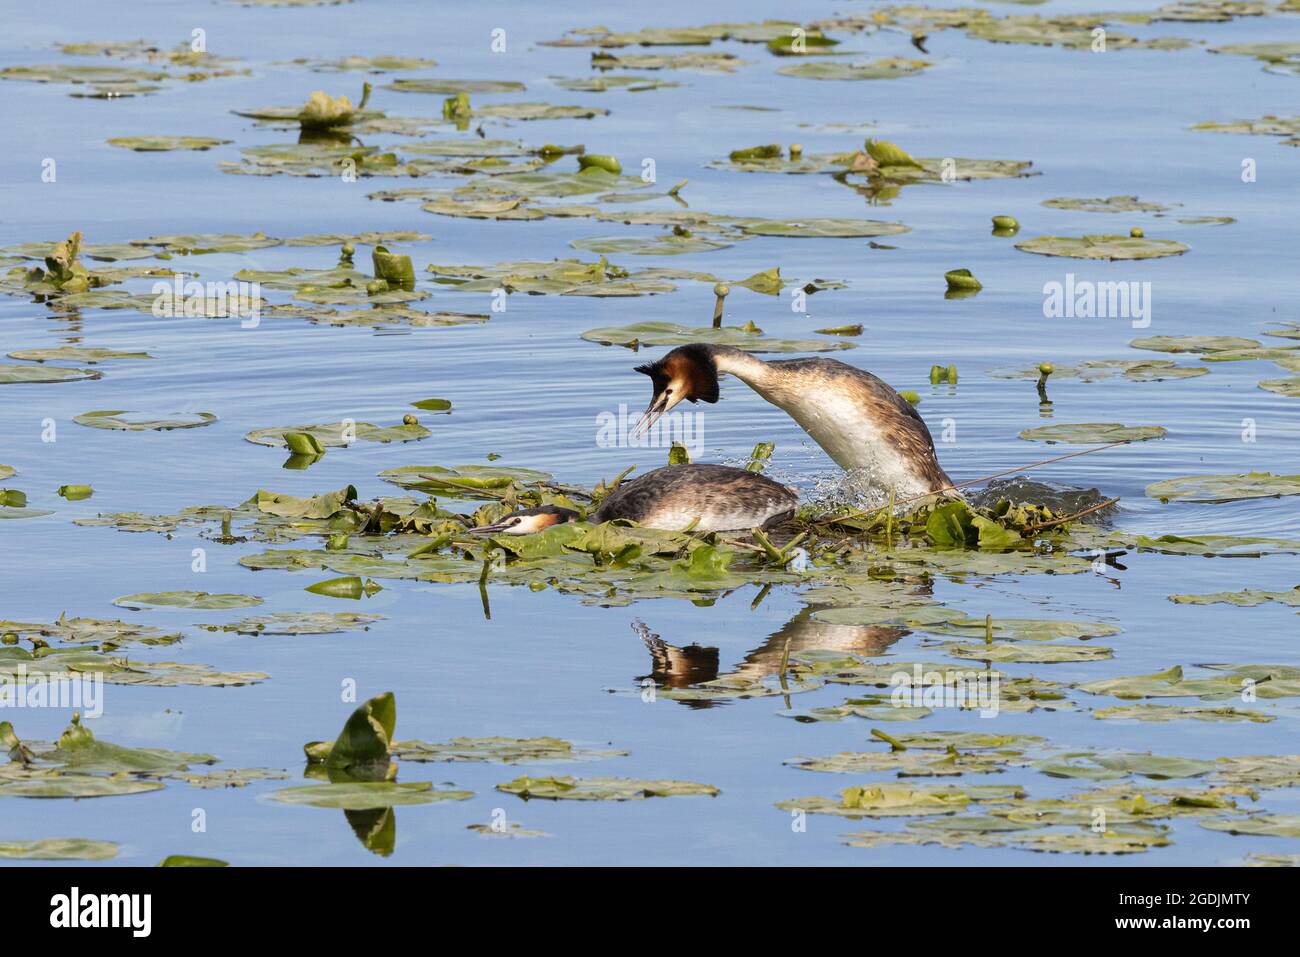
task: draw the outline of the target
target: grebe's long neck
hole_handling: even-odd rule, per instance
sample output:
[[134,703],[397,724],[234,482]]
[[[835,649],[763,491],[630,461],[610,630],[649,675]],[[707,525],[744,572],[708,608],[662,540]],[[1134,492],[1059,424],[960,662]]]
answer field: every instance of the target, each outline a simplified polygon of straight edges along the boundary
[[886,494],[891,490],[903,498],[950,487],[951,483],[937,462],[932,439],[922,419],[892,388],[865,371],[828,359],[787,360],[768,363],[734,347],[716,346],[712,353],[717,372],[735,375],[766,400],[784,410],[845,470],[861,472],[861,482]]
[[773,401],[769,393],[778,389],[780,376],[772,366],[743,350],[728,346],[715,346],[712,351],[717,372],[730,374],[740,379],[769,401]]

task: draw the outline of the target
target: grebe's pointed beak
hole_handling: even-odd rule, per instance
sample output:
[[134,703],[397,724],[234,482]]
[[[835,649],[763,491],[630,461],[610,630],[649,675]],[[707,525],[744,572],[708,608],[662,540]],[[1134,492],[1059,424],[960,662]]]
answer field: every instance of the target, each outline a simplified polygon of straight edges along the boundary
[[646,433],[664,414],[670,410],[684,398],[684,389],[670,387],[656,394],[633,428],[632,437],[637,438]]
[[512,527],[516,523],[507,518],[492,524],[474,527],[467,530],[471,534],[486,535],[505,531]]

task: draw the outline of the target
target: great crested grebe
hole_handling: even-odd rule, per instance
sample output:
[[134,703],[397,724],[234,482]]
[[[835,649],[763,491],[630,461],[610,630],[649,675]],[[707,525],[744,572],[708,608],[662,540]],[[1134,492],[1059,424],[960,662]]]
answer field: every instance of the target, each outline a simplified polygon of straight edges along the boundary
[[891,492],[900,500],[935,493],[958,495],[939,463],[929,430],[916,410],[889,385],[868,372],[830,358],[811,358],[765,361],[735,347],[696,343],[675,348],[657,361],[635,368],[653,380],[653,398],[635,429],[640,434],[683,399],[716,403],[719,398],[718,374],[733,374],[768,401],[789,414],[836,463],[862,480],[867,494],[886,498]]
[[[707,464],[668,465],[618,485],[589,517],[594,524],[624,518],[648,528],[678,530],[690,526],[699,531],[733,531],[772,527],[791,517],[798,503],[797,492],[761,475],[737,468]],[[579,518],[576,511],[552,505],[517,511],[492,524],[471,529],[479,533],[528,534]]]

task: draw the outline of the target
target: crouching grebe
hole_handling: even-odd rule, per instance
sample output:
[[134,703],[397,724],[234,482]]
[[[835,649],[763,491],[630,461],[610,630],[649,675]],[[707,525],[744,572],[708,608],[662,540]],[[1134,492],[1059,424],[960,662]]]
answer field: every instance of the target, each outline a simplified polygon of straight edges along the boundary
[[653,379],[653,398],[636,429],[642,432],[684,399],[714,403],[719,400],[719,373],[735,375],[768,401],[788,413],[844,470],[859,472],[867,494],[885,498],[892,492],[899,501],[932,493],[958,494],[939,464],[930,432],[915,408],[886,383],[870,373],[833,359],[815,358],[764,361],[735,347],[695,343],[675,348],[659,360],[635,369]]
[[[707,464],[668,465],[618,485],[589,517],[594,524],[624,518],[648,528],[678,530],[690,526],[699,531],[733,531],[772,527],[791,517],[798,503],[797,492],[761,475],[737,468]],[[576,511],[555,506],[546,506],[514,512],[495,523],[471,530],[480,533],[528,534],[580,518]]]

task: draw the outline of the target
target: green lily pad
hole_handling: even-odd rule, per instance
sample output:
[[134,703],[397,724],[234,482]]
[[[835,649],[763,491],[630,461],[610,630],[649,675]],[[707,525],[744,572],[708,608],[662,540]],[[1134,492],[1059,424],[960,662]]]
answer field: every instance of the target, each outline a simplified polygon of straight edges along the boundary
[[1177,501],[1216,503],[1255,498],[1274,497],[1300,494],[1300,475],[1277,475],[1267,472],[1249,472],[1251,473],[1190,476],[1160,481],[1147,486],[1146,495],[1164,502]]
[[1060,423],[1021,430],[1019,438],[1031,441],[1044,441],[1049,443],[1100,444],[1121,441],[1143,441],[1165,437],[1167,430],[1160,426],[1127,426],[1116,423]]
[[357,493],[354,486],[349,485],[337,491],[309,497],[298,497],[260,489],[240,508],[255,508],[261,512],[285,518],[308,519],[326,519],[345,509],[347,504],[356,500]]
[[29,349],[19,350],[9,353],[9,358],[35,362],[56,361],[80,362],[92,364],[103,361],[122,359],[148,359],[153,357],[145,352],[135,352],[98,348],[65,346],[48,349]]
[[1274,716],[1257,711],[1249,711],[1231,707],[1211,707],[1138,704],[1109,707],[1093,711],[1093,718],[1105,720],[1136,720],[1146,722],[1165,722],[1179,720],[1193,720],[1213,722],[1235,722],[1246,721],[1258,723],[1267,723],[1274,720]]
[[1075,211],[1109,213],[1146,213],[1165,212],[1182,204],[1167,205],[1141,201],[1134,195],[1119,195],[1103,198],[1055,198],[1042,201],[1042,206]]
[[1258,383],[1259,388],[1288,397],[1300,397],[1300,376],[1283,379],[1263,380]]
[[196,626],[211,631],[230,632],[245,635],[298,635],[335,634],[355,630],[365,630],[371,623],[384,619],[381,615],[346,612],[278,612],[263,616],[248,617],[228,624],[200,624]]
[[1230,818],[1212,818],[1200,821],[1202,827],[1212,830],[1223,831],[1236,835],[1246,835],[1300,838],[1300,815],[1272,815],[1263,814],[1246,817]]
[[914,75],[931,66],[931,61],[894,57],[866,61],[852,62],[836,60],[815,60],[802,62],[781,67],[776,72],[782,75],[817,80],[856,81],[890,79]]
[[1281,42],[1265,43],[1234,44],[1210,48],[1212,53],[1244,56],[1251,57],[1264,63],[1264,71],[1286,75],[1300,75],[1300,43],[1292,42]]
[[654,797],[695,796],[715,796],[720,793],[719,789],[710,785],[678,780],[653,780],[611,777],[576,778],[564,776],[534,778],[523,776],[497,786],[497,790],[527,799],[606,801],[639,800]]
[[373,765],[387,765],[396,719],[395,699],[390,691],[363,702],[349,717],[335,742],[309,742],[304,748],[309,762],[323,764],[327,767],[339,769],[357,768]]
[[626,326],[592,329],[581,334],[583,339],[605,345],[618,345],[630,348],[639,348],[645,346],[673,346],[701,342],[732,346],[755,353],[788,353],[840,351],[854,347],[855,343],[831,340],[811,340],[768,338],[763,336],[760,330],[741,327],[688,327],[669,322],[649,321]]
[[487,762],[507,764],[541,763],[592,760],[626,756],[628,752],[617,750],[598,750],[578,748],[568,741],[551,737],[517,739],[500,737],[476,738],[452,738],[448,743],[431,743],[419,740],[397,741],[391,745],[392,755],[400,760],[422,762]]
[[1138,536],[1135,544],[1139,549],[1172,554],[1236,557],[1259,557],[1269,554],[1300,553],[1300,541],[1267,537],[1203,534],[1192,536],[1183,536],[1169,534],[1156,537]]
[[208,610],[252,607],[263,603],[263,599],[255,596],[240,594],[215,594],[199,591],[171,591],[173,592],[139,593],[119,597],[113,600],[114,605],[134,610],[139,610],[149,607],[171,607]]
[[447,467],[432,465],[410,465],[386,470],[379,474],[379,478],[408,489],[454,495],[459,492],[472,492],[477,489],[491,490],[504,488],[512,483],[531,484],[550,481],[553,477],[548,473],[536,470],[498,466],[466,465]]
[[625,90],[631,92],[642,92],[658,89],[679,87],[683,84],[647,76],[629,75],[611,75],[607,76],[577,77],[554,76],[549,79],[561,88],[573,91],[600,93],[615,90]]
[[157,236],[142,240],[132,240],[132,246],[159,247],[172,254],[187,255],[196,255],[214,253],[236,253],[282,245],[283,240],[269,237],[260,231],[252,234],[184,234]]
[[473,798],[473,792],[461,790],[434,790],[430,782],[403,783],[384,781],[362,781],[300,786],[281,789],[272,793],[269,799],[284,804],[322,808],[337,808],[350,811],[355,811],[428,804],[443,801],[461,801]]
[[259,672],[221,672],[204,664],[167,662],[144,662],[126,659],[118,654],[104,654],[79,648],[57,649],[38,657],[22,648],[0,647],[0,675],[37,674],[69,678],[78,674],[102,674],[105,682],[110,684],[167,687],[191,686],[202,687],[239,686],[258,683],[269,676]]
[[37,840],[6,842],[0,843],[0,859],[33,860],[85,860],[101,861],[115,858],[120,846],[114,842],[82,838],[50,838]]
[[569,245],[577,249],[604,254],[613,253],[625,253],[631,255],[646,255],[659,256],[706,252],[731,247],[731,243],[717,238],[695,235],[680,235],[675,232],[646,237],[597,237],[571,240]]
[[1131,340],[1129,345],[1134,348],[1171,353],[1210,353],[1255,348],[1261,344],[1256,340],[1232,336],[1157,336]]
[[230,140],[207,137],[185,136],[157,136],[137,136],[115,137],[107,140],[108,145],[141,152],[192,151],[205,151],[217,146],[228,144]]
[[[163,867],[225,867],[229,866],[228,862],[219,859],[186,855],[169,855],[156,866]],[[247,6],[250,0],[239,0]]]
[[911,230],[902,223],[867,220],[843,219],[814,219],[801,220],[781,220],[749,219],[741,220],[737,224],[743,232],[757,236],[796,238],[867,238],[902,234]]
[[83,774],[54,774],[23,780],[7,780],[0,777],[0,797],[12,797],[42,799],[72,798],[79,799],[133,795],[160,790],[164,787],[162,782],[129,776],[115,777],[106,777]]
[[[1119,374],[1133,381],[1147,382],[1192,377],[1208,374],[1208,367],[1179,367],[1173,360],[1157,359],[1140,360],[1088,360],[1077,365],[1053,364],[1052,380],[1075,379],[1085,382],[1103,381]],[[1017,379],[1037,379],[1042,375],[1038,366],[1026,367],[1006,367],[989,370],[989,375],[994,378]]]
[[969,804],[982,802],[1001,803],[1024,797],[1025,792],[1017,786],[981,785],[962,788],[951,786],[923,786],[907,784],[881,783],[843,789],[838,796],[797,798],[776,803],[776,807],[788,811],[802,811],[815,814],[828,814],[850,818],[943,815],[966,809]]
[[729,53],[636,54],[613,54],[606,51],[592,53],[591,62],[593,69],[602,70],[622,69],[655,71],[664,69],[730,73],[749,62]]
[[1222,603],[1235,605],[1241,607],[1248,607],[1271,602],[1300,607],[1300,585],[1288,591],[1278,592],[1249,588],[1234,592],[1220,592],[1200,595],[1184,594],[1169,595],[1169,600],[1179,604],[1209,604]]
[[60,614],[59,618],[51,623],[0,621],[0,633],[13,632],[21,635],[35,635],[69,644],[82,645],[99,645],[108,650],[129,643],[139,643],[149,645],[169,645],[181,639],[182,635],[177,632],[166,632],[155,627],[122,621],[80,617],[69,617],[65,614]]
[[73,421],[81,425],[101,429],[135,431],[163,431],[203,427],[217,421],[217,415],[207,412],[185,413],[175,413],[168,416],[122,410],[97,410],[73,416]]
[[353,55],[331,60],[299,61],[294,62],[306,62],[313,71],[322,72],[359,72],[378,73],[416,71],[430,69],[437,66],[437,61],[425,58],[393,55],[362,56]]
[[[384,89],[400,92],[451,95],[461,92],[472,94],[488,94],[521,92],[526,89],[525,84],[517,81],[493,80],[474,80],[443,78],[401,78],[387,84]],[[412,69],[403,66],[401,70]]]
[[1095,260],[1128,260],[1151,259],[1179,255],[1188,251],[1189,246],[1170,240],[1152,239],[1118,235],[1092,235],[1079,237],[1038,237],[1017,243],[1016,248],[1026,252],[1048,256]]
[[964,645],[953,642],[943,644],[944,651],[952,657],[989,662],[1050,663],[1070,663],[1109,659],[1113,657],[1113,649],[1091,645],[1069,645],[1045,644],[1026,645],[1009,643],[981,644]]
[[0,384],[37,384],[99,379],[103,374],[95,370],[39,365],[12,365],[0,364]]
[[1052,777],[1079,778],[1094,780],[1104,780],[1132,775],[1158,780],[1189,778],[1205,775],[1214,770],[1214,762],[1194,759],[1132,752],[1070,754],[1049,758],[1033,763],[1036,769]]
[[383,443],[415,441],[430,436],[430,430],[418,424],[381,427],[369,423],[348,421],[312,425],[273,427],[252,430],[245,435],[246,440],[255,444],[283,448],[288,444],[285,438],[286,434],[306,434],[317,440],[321,446],[328,448],[345,447],[353,441],[359,442],[363,441]]
[[1016,837],[1015,845],[1028,850],[1050,853],[1115,854],[1141,853],[1153,847],[1167,846],[1170,842],[1167,829],[1140,824],[1117,825],[1100,832],[1089,830],[1051,831],[1036,831]]

